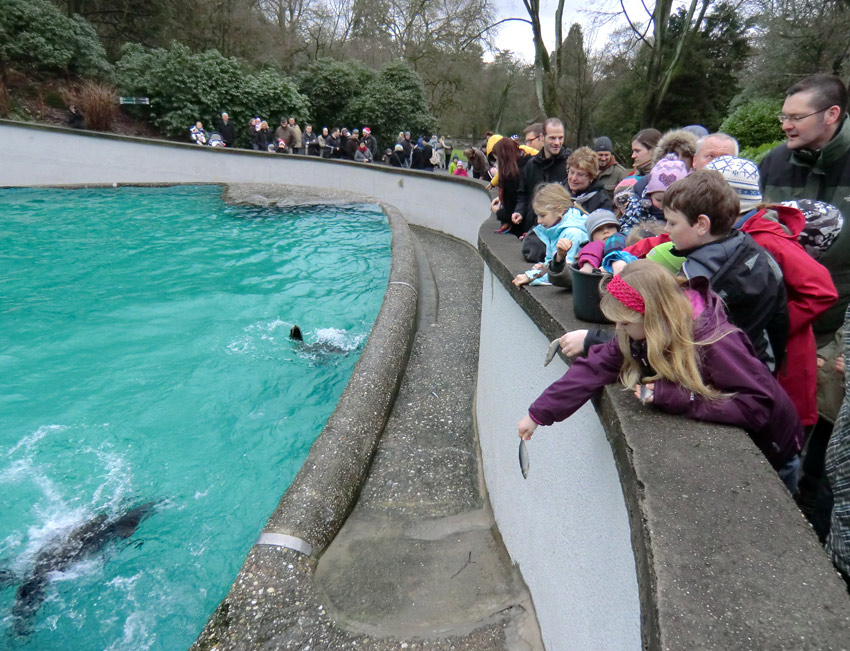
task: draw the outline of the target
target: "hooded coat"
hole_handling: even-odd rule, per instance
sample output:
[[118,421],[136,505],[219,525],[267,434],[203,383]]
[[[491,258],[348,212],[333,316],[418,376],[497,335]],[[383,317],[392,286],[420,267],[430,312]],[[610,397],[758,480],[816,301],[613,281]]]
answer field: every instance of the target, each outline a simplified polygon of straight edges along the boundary
[[[532,285],[544,284],[550,282],[548,278],[548,264],[555,256],[557,242],[562,239],[567,239],[571,241],[572,245],[566,257],[566,265],[571,264],[577,257],[580,247],[589,240],[585,226],[586,217],[579,209],[572,207],[565,212],[560,221],[550,227],[539,224],[532,230],[546,247],[544,273],[532,281]],[[534,275],[530,270],[527,274]]]
[[[704,383],[732,396],[712,401],[696,395],[681,386],[666,380],[655,380],[653,404],[664,411],[698,420],[733,425],[744,429],[776,470],[791,460],[801,450],[802,426],[790,399],[764,365],[756,357],[748,338],[739,330],[730,326],[718,296],[710,290],[704,278],[692,280],[687,294],[694,308],[694,340],[712,342],[700,346],[700,373]],[[545,390],[529,408],[529,416],[540,425],[548,425],[566,419],[582,406],[598,389],[617,381],[624,360],[617,339],[591,347],[587,357],[576,358],[565,375]],[[633,357],[653,375],[647,361],[646,341],[630,341],[630,351]]]
[[838,295],[828,270],[812,258],[798,242],[799,235],[805,225],[805,217],[798,209],[776,205],[749,212],[741,217],[734,227],[747,233],[774,258],[782,270],[787,299],[789,327],[786,349],[786,361],[780,368],[777,377],[782,387],[788,392],[804,425],[814,425],[817,421],[817,351],[812,326],[813,321],[834,304]]

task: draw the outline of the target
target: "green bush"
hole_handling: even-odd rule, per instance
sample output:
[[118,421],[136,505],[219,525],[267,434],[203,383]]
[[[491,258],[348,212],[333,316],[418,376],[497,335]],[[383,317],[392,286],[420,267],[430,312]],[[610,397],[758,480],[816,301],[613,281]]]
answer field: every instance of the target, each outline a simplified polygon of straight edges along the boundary
[[382,68],[374,82],[362,90],[361,94],[351,102],[350,111],[355,123],[369,126],[382,145],[395,144],[395,137],[399,131],[410,131],[415,142],[417,136],[431,134],[436,127],[436,120],[430,112],[426,98],[422,80],[408,64],[402,61],[396,61],[388,64]]
[[323,57],[314,61],[298,74],[297,80],[299,91],[309,99],[311,107],[311,118],[318,132],[324,127],[329,128],[347,126],[351,128],[362,125],[356,124],[350,109],[351,102],[359,97],[368,87],[375,83],[377,73],[358,61],[337,61]]
[[191,125],[200,119],[210,129],[215,129],[222,111],[227,111],[236,127],[239,137],[245,137],[245,130],[240,128],[253,116],[262,117],[274,126],[282,116],[293,116],[300,120],[306,119],[308,111],[308,99],[300,94],[291,80],[268,68],[255,73],[249,72],[235,57],[225,57],[216,50],[194,53],[187,47],[175,41],[166,49],[161,48],[149,49],[137,44],[129,44],[122,47],[121,57],[115,65],[119,91],[123,94],[150,97],[150,109],[143,109],[152,123],[163,132],[172,137],[186,139]]
[[112,70],[102,46],[92,25],[80,16],[67,17],[50,0],[4,0],[3,8],[0,12],[0,66],[19,67],[51,72],[68,73],[97,78],[109,78]]
[[757,164],[760,164],[767,154],[773,149],[784,142],[784,140],[777,140],[777,141],[766,143],[756,147],[747,147],[740,150],[739,157],[747,159]]
[[724,120],[719,130],[736,138],[743,148],[755,148],[767,143],[772,143],[782,139],[783,133],[777,117],[781,109],[781,102],[764,98],[751,100],[740,106]]

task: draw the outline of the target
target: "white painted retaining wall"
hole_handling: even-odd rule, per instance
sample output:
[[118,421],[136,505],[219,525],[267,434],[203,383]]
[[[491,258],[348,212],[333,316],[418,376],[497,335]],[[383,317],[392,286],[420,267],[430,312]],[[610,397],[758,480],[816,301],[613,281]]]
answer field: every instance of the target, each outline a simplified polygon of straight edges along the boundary
[[528,406],[546,386],[561,376],[568,368],[558,357],[545,369],[543,363],[549,342],[485,266],[482,302],[481,332],[476,411],[485,478],[496,519],[507,549],[520,569],[533,597],[546,648],[550,651],[570,650],[598,651],[641,649],[640,606],[628,517],[618,475],[608,441],[595,410],[589,402],[564,423],[539,428],[527,445],[530,458],[529,478],[523,479],[519,468],[517,424]]
[[489,198],[482,185],[475,181],[431,173],[401,172],[385,166],[341,161],[332,162],[310,157],[273,154],[242,150],[226,150],[201,146],[108,135],[0,121],[0,187],[69,184],[194,183],[271,183],[332,188],[373,196],[398,208],[410,223],[421,225],[452,235],[476,246],[479,225],[488,212]]
[[[531,475],[524,481],[518,468],[516,424],[530,402],[566,369],[560,360],[544,369],[542,363],[548,341],[485,266],[477,404],[477,416],[486,480],[498,525],[512,559],[518,564],[532,594],[547,649],[621,650],[641,647],[638,590],[627,515],[611,451],[595,411],[589,404],[561,426],[539,429],[530,445]],[[155,183],[277,183],[335,188],[372,196],[401,210],[409,222],[446,233],[476,246],[479,226],[488,213],[489,196],[478,183],[434,174],[402,172],[382,167],[243,151],[223,151],[195,146],[77,132],[0,121],[0,187],[51,185]]]

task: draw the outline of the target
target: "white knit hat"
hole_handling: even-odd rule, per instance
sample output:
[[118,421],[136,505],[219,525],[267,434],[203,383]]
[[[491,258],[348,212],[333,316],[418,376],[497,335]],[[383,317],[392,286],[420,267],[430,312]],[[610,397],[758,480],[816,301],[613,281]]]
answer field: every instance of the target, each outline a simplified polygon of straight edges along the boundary
[[706,169],[711,169],[720,172],[729,185],[735,190],[739,197],[740,203],[740,212],[745,213],[755,208],[763,202],[763,198],[760,188],[760,176],[758,166],[754,163],[746,159],[733,157],[728,155],[715,158],[706,165]]

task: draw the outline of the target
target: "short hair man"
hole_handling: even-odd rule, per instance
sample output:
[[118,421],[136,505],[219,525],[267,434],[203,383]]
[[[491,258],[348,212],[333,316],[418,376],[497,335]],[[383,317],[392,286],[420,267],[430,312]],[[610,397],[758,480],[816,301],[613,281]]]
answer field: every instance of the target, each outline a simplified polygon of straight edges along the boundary
[[291,133],[291,146],[293,153],[298,154],[302,153],[302,144],[303,134],[294,117],[288,117],[288,127]]
[[831,75],[819,74],[801,80],[788,89],[779,119],[787,141],[772,150],[760,165],[762,191],[766,201],[773,203],[794,199],[809,199],[825,201],[838,207],[845,216],[844,226],[833,244],[818,260],[830,271],[839,296],[836,303],[812,324],[819,345],[825,344],[843,323],[844,313],[850,300],[850,122],[847,117],[847,90],[840,79]]
[[[570,149],[564,147],[564,126],[559,118],[549,118],[543,125],[543,149],[523,167],[520,180],[515,211],[510,217],[514,224],[522,224],[525,232],[531,230],[537,221],[532,205],[533,196],[536,188],[542,184],[555,182],[562,183],[566,182],[567,172],[566,161],[571,153]],[[539,250],[531,250],[533,246],[532,241],[524,241],[523,254],[529,262],[538,262]],[[538,238],[532,238],[541,244]]]
[[543,123],[534,123],[524,128],[524,144],[539,151],[543,148]]
[[225,147],[233,147],[235,143],[236,135],[235,125],[229,120],[229,116],[227,112],[221,112],[221,120],[218,126],[218,131],[221,136],[224,143]]
[[693,169],[697,170],[705,168],[707,164],[716,158],[723,156],[730,156],[734,158],[738,157],[739,149],[739,145],[736,139],[727,134],[718,132],[703,137],[699,139],[695,155],[693,161]]

